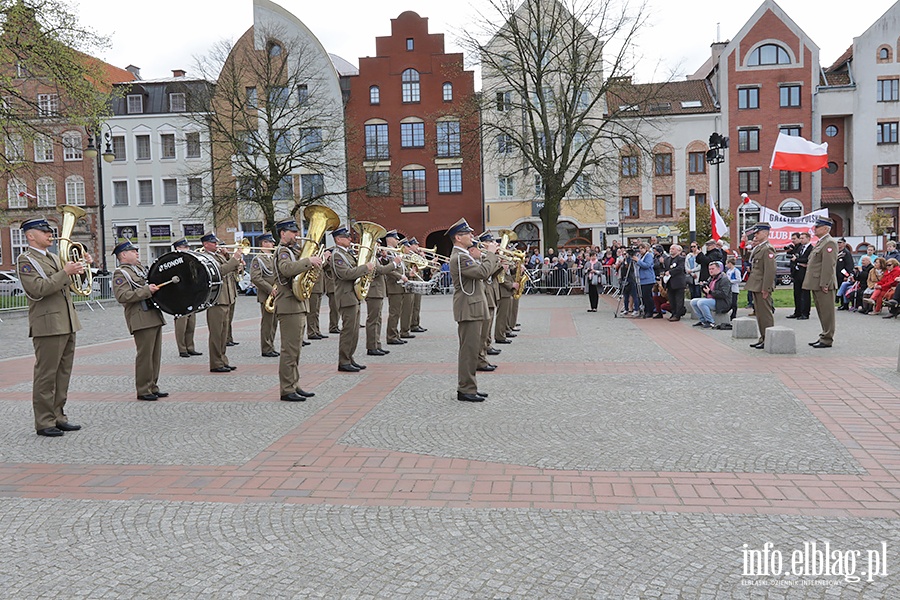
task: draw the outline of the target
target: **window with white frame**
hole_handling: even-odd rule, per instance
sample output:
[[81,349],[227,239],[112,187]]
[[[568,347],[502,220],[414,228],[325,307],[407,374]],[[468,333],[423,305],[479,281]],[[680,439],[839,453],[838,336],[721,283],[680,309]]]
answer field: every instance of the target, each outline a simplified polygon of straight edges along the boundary
[[201,155],[201,151],[200,132],[186,132],[186,158],[199,158]]
[[542,176],[539,174],[534,174],[533,180],[534,194],[535,197],[541,198],[545,196],[545,187]]
[[112,138],[112,145],[114,156],[115,154],[114,162],[124,162],[127,158],[125,136],[123,135],[114,135]]
[[82,137],[79,132],[71,131],[63,134],[62,138],[62,142],[64,153],[64,161],[78,161],[83,159],[82,141]]
[[319,174],[304,174],[300,176],[301,190],[301,197],[304,199],[311,199],[323,196],[325,192],[323,175]]
[[577,177],[574,184],[574,192],[576,196],[583,197],[590,196],[591,191],[590,178],[588,174],[583,173]]
[[369,99],[370,105],[380,105],[380,87],[376,85],[372,85],[369,89]]
[[497,141],[497,152],[500,154],[509,154],[514,151],[513,138],[508,134],[502,133],[497,135],[496,139]]
[[165,133],[160,135],[161,153],[161,159],[176,159],[175,134],[173,133]]
[[150,135],[135,135],[136,151],[136,160],[151,160],[151,152]]
[[8,206],[10,209],[17,208],[28,208],[27,188],[25,182],[22,180],[14,177],[9,180],[7,186],[7,194]]
[[444,102],[449,102],[453,100],[453,84],[450,82],[445,82],[442,87],[442,98]]
[[51,117],[59,115],[59,96],[56,94],[38,94],[38,115],[41,117]]
[[402,103],[416,103],[420,102],[420,77],[419,72],[414,69],[405,69],[401,75],[402,93]]
[[40,207],[55,207],[57,203],[56,196],[56,187],[54,179],[48,176],[38,178],[36,184],[37,206]]
[[438,169],[438,189],[439,193],[462,193],[462,172],[461,168],[449,168],[447,169]]
[[426,199],[426,173],[424,169],[410,169],[402,171],[402,193],[404,206],[423,206],[427,204]]
[[24,141],[22,136],[17,133],[7,133],[5,141],[5,153],[7,161],[12,162],[24,161]]
[[438,157],[456,157],[460,155],[461,146],[460,129],[460,125],[459,121],[442,121],[437,123],[437,153]]
[[66,204],[70,205],[83,206],[86,204],[84,179],[80,176],[76,175],[71,175],[65,179],[66,197]]
[[366,173],[366,192],[368,196],[373,197],[390,196],[390,173],[387,171],[371,171]]
[[508,111],[512,109],[512,91],[501,91],[496,93],[496,110],[502,112]]
[[127,107],[126,105],[127,114],[143,114],[143,96],[139,94],[131,94],[127,96]]
[[178,187],[176,179],[162,179],[163,187],[163,204],[170,205],[178,205]]
[[498,180],[499,197],[510,197],[514,196],[514,184],[512,176],[505,175],[499,175]]
[[128,189],[128,185],[127,181],[113,181],[113,197],[115,206],[129,206]]
[[188,191],[188,204],[199,204],[202,200],[203,191],[202,186],[202,179],[198,177],[192,177],[187,179]]
[[138,180],[138,205],[153,205],[153,193],[152,180]]
[[54,162],[54,155],[53,142],[51,138],[42,134],[38,134],[34,140],[34,148],[35,162]]
[[184,93],[169,93],[169,106],[170,112],[186,112],[186,97]]
[[18,227],[11,227],[10,232],[12,256],[12,261],[14,264],[17,260],[18,256],[28,248],[28,242],[24,232]]

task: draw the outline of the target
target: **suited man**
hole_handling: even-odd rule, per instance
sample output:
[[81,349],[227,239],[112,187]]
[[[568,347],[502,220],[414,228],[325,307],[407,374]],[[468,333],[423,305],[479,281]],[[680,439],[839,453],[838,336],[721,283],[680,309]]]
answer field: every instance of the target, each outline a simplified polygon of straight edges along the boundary
[[813,249],[809,233],[804,232],[800,234],[792,234],[792,238],[796,235],[796,240],[790,252],[791,258],[791,271],[793,283],[793,293],[795,305],[794,313],[786,318],[795,318],[799,320],[805,320],[809,319],[811,308],[811,298],[810,291],[802,289],[808,265],[809,257]]
[[335,247],[327,263],[327,272],[333,278],[335,301],[339,308],[342,326],[340,334],[338,370],[344,372],[358,372],[367,367],[356,362],[353,357],[358,345],[359,333],[359,317],[360,301],[355,292],[354,285],[357,279],[368,273],[374,272],[376,264],[374,259],[363,265],[356,266],[356,260],[350,250],[351,241],[349,228],[342,226],[332,231]]
[[[385,276],[386,291],[388,299],[388,317],[386,331],[386,340],[388,345],[400,345],[408,343],[400,337],[400,325],[404,295],[406,291],[403,285],[408,280],[406,263],[401,262],[399,269],[395,272]],[[385,237],[385,242],[395,255],[401,255],[401,250],[399,244],[399,233],[395,230],[390,230]]]
[[760,222],[752,229],[754,245],[749,258],[751,267],[745,287],[753,295],[753,303],[759,331],[759,337],[756,344],[751,344],[752,348],[764,349],[765,329],[774,326],[774,307],[772,295],[774,291],[776,270],[775,257],[775,250],[768,240],[771,227],[768,222]]
[[447,230],[447,234],[454,243],[450,258],[450,274],[454,286],[453,305],[454,319],[457,323],[459,344],[458,353],[458,372],[457,399],[461,401],[482,402],[487,397],[486,393],[480,393],[477,388],[476,371],[482,339],[481,334],[483,322],[489,315],[483,282],[498,268],[499,259],[495,252],[498,247],[496,242],[486,242],[484,253],[472,245],[474,232],[465,219],[460,219]]
[[[49,250],[53,242],[53,232],[48,221],[42,217],[23,222],[21,228],[29,247],[16,258],[17,274],[29,304],[29,335],[32,339],[35,352],[32,393],[35,430],[39,436],[58,437],[69,431],[78,431],[82,427],[69,421],[64,411],[74,359],[76,333],[81,327],[69,290],[71,276],[85,273],[84,263],[64,262]],[[85,254],[85,261],[90,264],[93,260],[89,254]]]
[[158,384],[161,361],[162,331],[165,321],[161,311],[147,301],[160,287],[147,281],[148,268],[140,263],[138,248],[126,241],[117,245],[112,252],[119,262],[119,266],[113,273],[113,292],[117,301],[123,305],[125,318],[128,329],[134,338],[136,348],[135,365],[135,383],[138,400],[152,401],[169,396],[167,392],[160,391]]
[[828,348],[832,347],[835,330],[835,323],[836,307],[834,301],[834,295],[837,288],[836,272],[838,245],[829,233],[834,222],[826,217],[818,217],[814,227],[814,234],[819,238],[810,254],[807,270],[803,283],[803,289],[811,291],[816,304],[817,314],[821,324],[822,330],[817,341],[808,344],[814,348]]
[[382,314],[383,303],[386,292],[386,277],[390,277],[394,273],[400,271],[401,259],[398,254],[389,259],[385,253],[381,252],[376,264],[375,273],[366,296],[367,316],[365,328],[367,355],[372,356],[384,356],[391,352],[381,347]]
[[238,368],[229,364],[226,348],[230,323],[231,308],[236,300],[236,288],[232,274],[238,270],[239,266],[243,262],[237,250],[232,257],[217,247],[220,241],[213,233],[206,233],[201,239],[204,251],[214,259],[218,266],[222,281],[215,303],[206,310],[209,337],[208,344],[210,372],[219,373],[228,373]]
[[[275,313],[281,329],[281,349],[279,359],[279,378],[280,400],[292,402],[304,401],[316,393],[303,391],[299,386],[299,362],[302,345],[302,339],[308,307],[307,301],[297,299],[292,290],[292,280],[296,276],[316,268],[321,268],[323,259],[316,256],[301,259],[302,248],[296,242],[299,230],[294,218],[287,218],[275,223],[280,242],[274,253],[275,289]],[[323,257],[329,256],[327,251]]]
[[688,282],[686,267],[686,258],[680,245],[673,243],[669,250],[669,255],[664,258],[664,263],[665,274],[669,276],[667,287],[671,314],[668,320],[675,322],[679,321],[686,311],[684,304],[686,290]]
[[274,237],[270,234],[263,234],[257,238],[257,242],[263,250],[252,259],[250,266],[251,282],[257,289],[257,298],[261,313],[260,334],[261,357],[279,357],[279,352],[275,351],[274,343],[277,326],[277,320],[274,313],[269,313],[265,308],[266,301],[273,295],[275,280],[274,266],[275,258],[273,251],[275,244]]
[[[175,337],[179,352],[179,356],[183,358],[188,358],[192,356],[199,356],[203,354],[196,351],[195,348],[194,336],[196,324],[196,313],[192,313],[181,317],[176,317],[174,323]],[[186,239],[183,238],[173,243],[174,250],[179,251],[189,251],[190,247]]]

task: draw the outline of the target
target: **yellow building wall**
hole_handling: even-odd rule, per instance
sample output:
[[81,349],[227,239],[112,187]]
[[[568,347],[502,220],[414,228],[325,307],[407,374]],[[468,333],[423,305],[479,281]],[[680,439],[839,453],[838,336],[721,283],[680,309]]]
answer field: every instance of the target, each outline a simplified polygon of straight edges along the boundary
[[[523,201],[519,202],[490,202],[486,203],[487,211],[487,227],[491,229],[508,228],[515,222],[519,220],[532,217],[532,206],[531,201]],[[563,200],[561,208],[561,218],[572,218],[580,224],[591,224],[602,226],[606,223],[606,204],[603,200],[595,199],[579,199],[575,200]]]

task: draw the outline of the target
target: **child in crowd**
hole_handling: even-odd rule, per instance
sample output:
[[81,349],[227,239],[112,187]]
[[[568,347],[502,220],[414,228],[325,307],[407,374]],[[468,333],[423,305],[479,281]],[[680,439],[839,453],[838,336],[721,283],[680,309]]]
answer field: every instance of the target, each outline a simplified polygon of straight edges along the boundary
[[730,319],[734,319],[737,314],[738,301],[740,290],[740,285],[742,277],[740,272],[736,267],[736,262],[734,258],[729,258],[726,262],[726,276],[731,283],[732,303],[732,307]]

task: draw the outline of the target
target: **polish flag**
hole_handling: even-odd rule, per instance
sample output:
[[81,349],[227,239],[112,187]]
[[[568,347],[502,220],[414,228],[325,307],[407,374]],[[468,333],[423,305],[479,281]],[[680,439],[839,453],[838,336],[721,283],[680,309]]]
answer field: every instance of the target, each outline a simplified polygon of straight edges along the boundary
[[711,228],[712,238],[716,241],[728,233],[728,228],[724,220],[717,210],[716,205],[711,202]]
[[33,199],[34,199],[38,198],[36,196],[26,191],[20,191],[18,194],[19,197],[25,197]]
[[827,167],[828,160],[827,153],[828,143],[816,144],[798,136],[790,136],[783,133],[779,133],[773,153],[770,168],[786,171],[803,172],[814,172]]

